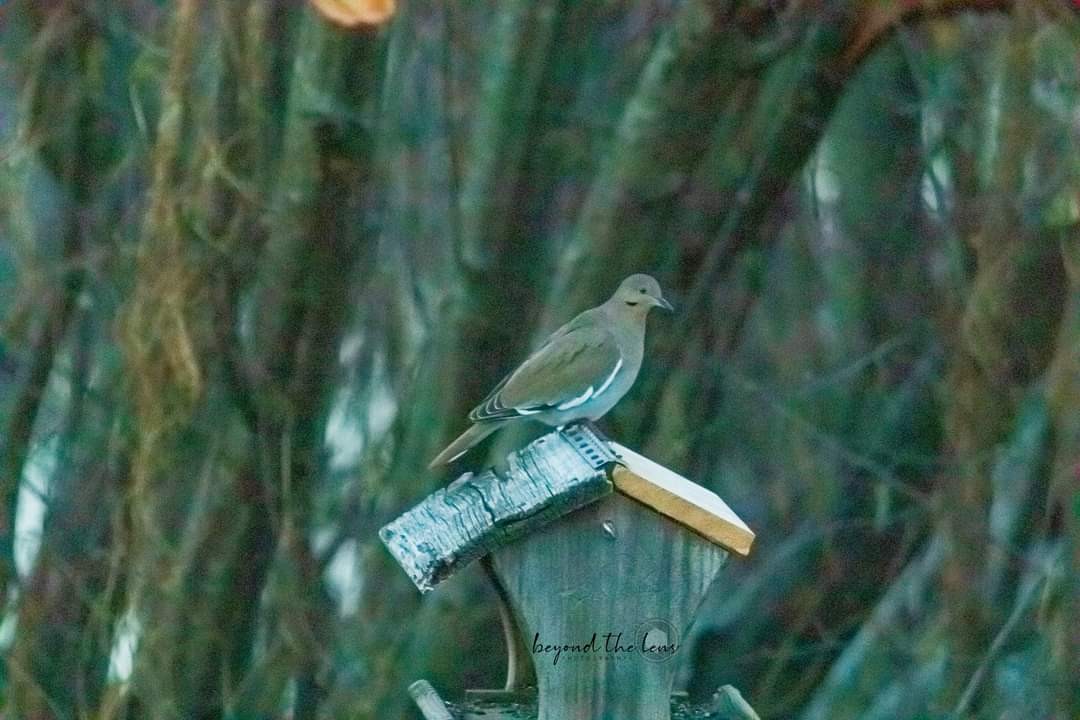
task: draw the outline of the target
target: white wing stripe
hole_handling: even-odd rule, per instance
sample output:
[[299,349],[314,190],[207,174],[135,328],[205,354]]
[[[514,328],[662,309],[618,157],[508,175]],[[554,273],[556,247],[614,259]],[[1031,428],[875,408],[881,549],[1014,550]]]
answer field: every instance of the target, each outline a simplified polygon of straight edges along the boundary
[[557,406],[557,410],[567,410],[581,405],[590,399],[593,395],[593,386],[589,386],[581,395],[566,401]]
[[590,400],[599,396],[610,386],[623,365],[623,360],[619,358],[614,368],[610,374],[598,388],[594,392],[594,386],[590,386],[580,395],[564,402],[556,406],[556,409],[561,411],[571,409],[579,406]]
[[621,356],[618,360],[616,365],[611,373],[608,377],[595,392],[594,397],[601,395],[612,383],[620,370],[623,364]]

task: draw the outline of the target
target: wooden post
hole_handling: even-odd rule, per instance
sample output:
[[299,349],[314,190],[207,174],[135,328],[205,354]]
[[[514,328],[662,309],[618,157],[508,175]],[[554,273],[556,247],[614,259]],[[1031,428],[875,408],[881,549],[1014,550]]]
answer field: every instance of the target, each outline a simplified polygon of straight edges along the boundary
[[628,497],[614,493],[494,552],[494,566],[516,608],[533,658],[539,685],[539,720],[670,720],[671,692],[677,660],[683,655],[681,644],[701,600],[727,559],[727,551]]

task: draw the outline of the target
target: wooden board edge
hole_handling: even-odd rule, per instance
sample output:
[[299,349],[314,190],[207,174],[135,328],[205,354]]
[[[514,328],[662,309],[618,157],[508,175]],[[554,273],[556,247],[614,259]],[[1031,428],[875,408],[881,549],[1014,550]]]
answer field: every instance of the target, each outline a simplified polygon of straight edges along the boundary
[[715,493],[702,485],[686,478],[639,453],[613,441],[609,441],[609,445],[618,458],[617,462],[636,474],[654,484],[663,488],[663,484],[641,471],[649,466],[656,466],[659,470],[676,478],[682,483],[693,486],[699,491],[714,497],[726,513],[730,515],[729,521],[751,535],[753,534],[749,527],[727,503]]
[[[616,464],[612,471],[612,481],[619,492],[647,506],[696,532],[711,541],[742,556],[748,556],[756,535],[748,527],[737,525],[717,516],[678,496],[665,492],[652,483],[638,475],[622,464]],[[665,500],[669,505],[665,507],[650,500],[650,496],[660,489]]]

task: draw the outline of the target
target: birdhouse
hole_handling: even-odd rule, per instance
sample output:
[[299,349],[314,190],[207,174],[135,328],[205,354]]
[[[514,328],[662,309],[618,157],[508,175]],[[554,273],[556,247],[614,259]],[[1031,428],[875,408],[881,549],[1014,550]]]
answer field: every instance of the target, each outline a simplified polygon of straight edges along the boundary
[[[590,424],[577,424],[546,435],[507,457],[506,467],[462,476],[381,529],[382,541],[421,592],[426,592],[473,561],[481,560],[503,603],[503,622],[509,653],[506,689],[502,691],[471,691],[464,706],[446,705],[425,681],[413,685],[413,696],[426,718],[527,717],[542,720],[666,720],[686,713],[672,688],[684,638],[699,606],[731,554],[747,555],[755,535],[715,493],[604,437]],[[747,706],[744,714],[711,715],[696,708],[694,717],[755,717]],[[729,689],[717,697],[733,707],[743,701]]]

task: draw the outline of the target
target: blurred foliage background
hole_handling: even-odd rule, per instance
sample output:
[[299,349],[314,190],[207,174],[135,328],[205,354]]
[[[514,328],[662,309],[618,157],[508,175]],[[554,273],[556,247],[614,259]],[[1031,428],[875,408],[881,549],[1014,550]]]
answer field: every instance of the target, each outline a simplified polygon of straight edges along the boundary
[[1067,0],[500,0],[319,0],[13,0],[0,4],[0,627],[5,718],[412,718],[405,685],[424,676],[448,694],[501,684],[504,658],[494,601],[479,572],[466,573],[422,599],[377,543],[376,528],[448,480],[423,469],[487,389],[557,323],[606,297],[623,274],[650,271],[677,303],[676,316],[651,320],[648,361],[634,390],[602,424],[611,435],[720,493],[759,534],[754,554],[731,564],[690,637],[680,677],[696,698],[734,683],[765,719],[1080,719],[1080,15]]

